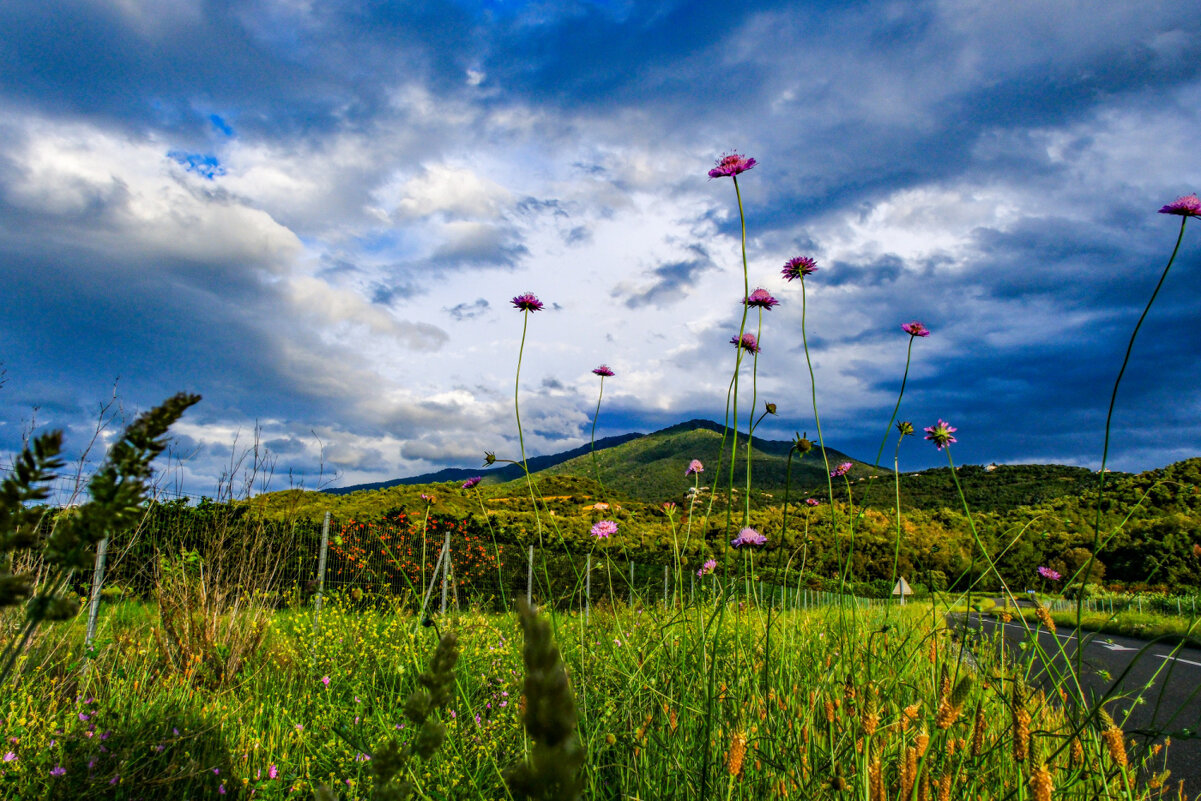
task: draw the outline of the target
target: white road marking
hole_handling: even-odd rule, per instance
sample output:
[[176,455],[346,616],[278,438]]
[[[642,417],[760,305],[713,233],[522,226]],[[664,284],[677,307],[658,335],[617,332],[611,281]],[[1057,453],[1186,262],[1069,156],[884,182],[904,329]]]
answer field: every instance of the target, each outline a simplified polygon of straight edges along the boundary
[[1201,662],[1198,662],[1168,655],[1155,655],[1157,658],[1168,659],[1179,662],[1196,666],[1201,667]]

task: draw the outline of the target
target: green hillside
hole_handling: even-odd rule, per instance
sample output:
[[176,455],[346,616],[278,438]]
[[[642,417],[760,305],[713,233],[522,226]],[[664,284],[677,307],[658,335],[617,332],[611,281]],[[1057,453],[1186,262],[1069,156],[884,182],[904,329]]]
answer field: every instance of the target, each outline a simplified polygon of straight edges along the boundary
[[[700,476],[700,486],[715,488],[720,492],[729,485],[729,454],[734,445],[734,432],[729,433],[723,451],[721,425],[704,420],[692,420],[596,453],[595,468],[592,455],[578,456],[541,472],[539,476],[577,475],[597,479],[616,498],[634,499],[645,503],[680,502],[695,482],[683,474],[692,459],[699,459],[706,468]],[[787,458],[792,442],[763,440],[757,437],[752,441],[752,507],[772,506],[782,502],[787,474]],[[826,492],[827,472],[819,447],[802,457],[793,456],[792,493],[799,498]],[[870,474],[869,466],[833,449],[827,449],[830,466],[850,460],[854,466],[849,475],[854,480]],[[739,434],[734,484],[736,492],[745,489],[745,434]]]

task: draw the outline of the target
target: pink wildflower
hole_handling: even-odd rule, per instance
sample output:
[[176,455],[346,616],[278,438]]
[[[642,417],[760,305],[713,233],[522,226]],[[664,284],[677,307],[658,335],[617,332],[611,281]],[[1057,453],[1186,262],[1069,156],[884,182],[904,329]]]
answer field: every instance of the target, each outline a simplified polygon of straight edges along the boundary
[[532,293],[528,292],[515,297],[511,301],[514,307],[519,310],[532,312],[544,309],[544,304]]
[[1179,197],[1174,203],[1163,206],[1158,213],[1171,214],[1186,217],[1196,217],[1201,216],[1201,200],[1196,193]]
[[733,177],[756,166],[757,162],[753,157],[748,158],[734,152],[733,154],[725,154],[716,162],[716,166],[708,172],[709,178]]
[[599,539],[608,538],[617,532],[618,526],[616,522],[609,520],[602,520],[591,526],[590,534]]
[[743,333],[741,338],[737,337],[731,338],[730,343],[736,346],[746,350],[753,354],[760,353],[760,348],[756,338],[752,333]]
[[958,430],[940,419],[936,425],[924,428],[926,435],[925,439],[932,441],[936,446],[939,451],[951,443],[957,442],[957,440],[952,434]]
[[797,257],[786,262],[782,269],[782,276],[789,281],[800,278],[811,274],[819,269],[816,265],[816,261],[810,257]]

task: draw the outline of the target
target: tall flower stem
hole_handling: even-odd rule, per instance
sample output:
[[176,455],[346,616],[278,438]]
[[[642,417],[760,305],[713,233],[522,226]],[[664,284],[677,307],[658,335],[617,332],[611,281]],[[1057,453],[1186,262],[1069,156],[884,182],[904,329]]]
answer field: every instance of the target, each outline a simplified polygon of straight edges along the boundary
[[[1127,346],[1122,364],[1114,384],[1107,412],[1104,436],[1103,454],[1099,474],[1097,496],[1097,507],[1094,524],[1094,535],[1089,557],[1082,574],[1078,571],[1081,583],[1082,591],[1078,593],[1077,601],[1076,630],[1080,629],[1083,610],[1084,597],[1083,586],[1091,574],[1096,558],[1097,544],[1100,538],[1107,461],[1110,442],[1112,419],[1119,387],[1129,362],[1137,335],[1167,277],[1177,255],[1181,244],[1187,222],[1189,216],[1182,216],[1178,237],[1170,257],[1148,302],[1134,327]],[[1077,676],[1082,668],[1082,649],[1077,649],[1076,660]]]
[[595,436],[601,403],[603,396],[604,375],[600,376],[600,389],[598,395],[598,401],[592,426],[591,439],[591,452],[594,470],[598,484],[601,486],[602,492],[605,492],[603,482],[600,477],[598,461],[595,450]]
[[528,467],[528,463],[524,446],[524,440],[519,407],[519,389],[521,368],[530,312],[528,308],[523,313],[523,327],[516,371],[514,399],[515,414],[523,469],[535,514],[536,528],[540,542],[542,531],[541,522],[537,507],[537,498]]
[[[738,444],[737,440],[739,379],[741,363],[743,356],[742,338],[745,330],[749,308],[744,303],[736,347],[736,361],[733,380],[732,417],[734,428],[734,439],[731,451],[731,458],[729,469],[726,534],[731,530],[730,522],[732,513],[735,466]],[[736,194],[740,220],[741,240],[741,251],[744,285],[744,298],[750,296],[746,245],[746,229],[744,209],[736,174],[732,178]],[[750,434],[748,430],[748,452],[750,447]]]
[[807,303],[807,296],[804,275],[800,276],[802,295],[802,320],[801,329],[804,351],[811,384],[811,397],[817,431],[824,464],[827,476],[828,494],[830,508],[832,531],[835,537],[836,549],[840,547],[838,542],[837,515],[835,507],[831,471],[827,452],[824,444],[824,440],[816,398],[816,385],[807,338],[806,325]]
[[[890,432],[895,421],[906,389],[908,373],[910,369],[913,343],[917,336],[911,334],[908,344],[906,362],[901,385],[894,409],[887,424],[875,459],[873,463],[877,470]],[[875,479],[874,475],[869,481],[862,498],[862,510],[866,509],[867,498]]]
[[[754,415],[757,408],[757,372],[758,352],[754,352],[752,363],[752,401],[748,418],[748,434],[746,446],[746,474],[743,521],[743,526],[749,526],[752,477],[752,449],[754,424]],[[761,342],[762,322],[762,308],[759,308],[756,338],[756,342]],[[745,268],[745,254],[744,256],[744,270]]]

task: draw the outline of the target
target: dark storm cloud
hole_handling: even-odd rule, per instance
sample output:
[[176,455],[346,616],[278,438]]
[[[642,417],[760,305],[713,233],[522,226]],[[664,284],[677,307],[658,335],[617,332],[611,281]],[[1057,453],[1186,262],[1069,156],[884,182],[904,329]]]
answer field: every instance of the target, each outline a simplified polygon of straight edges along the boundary
[[445,310],[449,315],[457,321],[469,320],[485,313],[490,307],[489,302],[483,298],[479,298],[471,303],[464,302]]
[[690,245],[687,249],[694,254],[696,258],[661,264],[645,272],[645,276],[651,279],[651,284],[636,287],[620,286],[611,291],[611,297],[623,299],[624,304],[629,308],[634,309],[650,305],[661,308],[687,297],[689,285],[694,284],[700,275],[716,268],[705,248],[700,245]]

